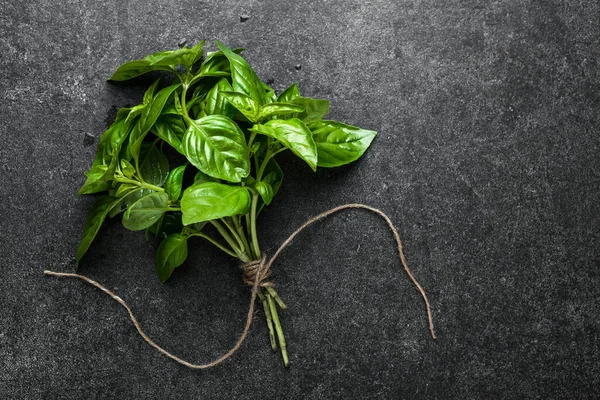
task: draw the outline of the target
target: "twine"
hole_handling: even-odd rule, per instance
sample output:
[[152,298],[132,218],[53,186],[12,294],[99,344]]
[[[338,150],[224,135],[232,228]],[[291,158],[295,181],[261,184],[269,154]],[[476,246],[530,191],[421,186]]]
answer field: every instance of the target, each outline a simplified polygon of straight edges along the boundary
[[79,278],[103,291],[125,308],[129,314],[131,320],[142,338],[159,352],[181,364],[193,369],[205,369],[218,365],[235,353],[243,343],[251,326],[255,303],[259,288],[273,285],[268,279],[271,273],[271,266],[282,250],[290,244],[296,235],[313,223],[334,213],[346,209],[364,209],[374,212],[384,219],[393,233],[395,238],[400,259],[405,271],[425,301],[427,313],[429,329],[432,338],[436,340],[430,304],[424,289],[418,282],[409,268],[403,251],[399,233],[388,216],[380,210],[363,204],[345,204],[326,211],[308,220],[291,234],[280,246],[272,258],[267,261],[267,257],[263,254],[262,258],[242,265],[244,272],[244,282],[252,286],[250,304],[245,326],[241,335],[233,347],[224,355],[209,363],[203,364],[194,364],[184,360],[162,348],[149,338],[142,330],[130,307],[118,296],[95,281],[82,275],[74,273],[64,273],[45,270],[43,274],[54,276]]

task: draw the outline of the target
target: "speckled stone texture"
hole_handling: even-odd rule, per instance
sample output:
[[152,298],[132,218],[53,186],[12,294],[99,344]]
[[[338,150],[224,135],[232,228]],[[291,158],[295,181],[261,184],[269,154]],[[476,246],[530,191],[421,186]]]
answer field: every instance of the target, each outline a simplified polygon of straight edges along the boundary
[[[0,8],[1,196],[0,227],[0,399],[256,399],[403,398],[410,399],[592,399],[600,394],[600,134],[600,8],[595,1],[359,1],[355,0],[301,1],[36,0],[28,2],[2,1]],[[302,234],[275,264],[274,274],[279,290],[291,309],[282,316],[288,339],[291,367],[284,370],[278,355],[270,351],[263,315],[259,315],[240,351],[222,365],[207,371],[191,371],[160,355],[141,340],[122,308],[99,291],[79,281],[44,277],[43,269],[69,271],[92,197],[74,197],[92,161],[96,143],[119,107],[140,101],[145,82],[120,86],[104,81],[124,61],[206,38],[241,47],[261,78],[280,91],[295,80],[307,96],[328,98],[332,105],[330,117],[380,132],[366,156],[350,167],[314,172],[288,154],[280,158],[286,177],[279,195],[258,224],[263,248],[271,251],[306,218],[345,202],[362,202],[385,210],[398,225],[410,265],[430,296],[439,340],[428,337],[423,301],[400,268],[392,236],[377,216],[353,210],[329,218]],[[154,275],[153,254],[157,244],[110,221],[80,270],[120,294],[131,306],[149,335],[170,350],[194,362],[208,361],[227,351],[241,331],[249,298],[234,261],[197,240],[187,263],[163,286]]]

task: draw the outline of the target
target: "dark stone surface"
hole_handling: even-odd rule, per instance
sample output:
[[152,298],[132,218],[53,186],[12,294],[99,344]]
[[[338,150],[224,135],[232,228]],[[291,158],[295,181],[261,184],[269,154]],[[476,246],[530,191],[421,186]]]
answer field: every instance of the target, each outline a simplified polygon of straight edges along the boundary
[[[594,398],[599,390],[600,212],[600,9],[597,2],[579,1],[263,1],[39,1],[25,2],[3,1],[0,13],[0,65],[2,200],[0,246],[0,399],[166,398],[464,398]],[[263,247],[273,250],[286,235],[311,215],[346,202],[364,202],[387,211],[399,227],[411,267],[430,294],[439,340],[428,338],[422,301],[401,270],[390,234],[378,217],[354,210],[331,217],[300,236],[275,265],[275,278],[290,309],[284,316],[292,367],[286,370],[270,350],[262,314],[239,352],[222,365],[208,371],[192,371],[159,355],[139,338],[123,309],[101,292],[78,281],[43,277],[42,269],[69,270],[91,197],[75,198],[99,136],[113,118],[117,108],[140,100],[143,86],[110,85],[104,81],[122,61],[177,46],[183,37],[191,44],[205,38],[247,48],[246,56],[263,80],[271,80],[278,91],[296,80],[304,94],[331,99],[331,117],[380,132],[366,156],[353,166],[314,173],[291,157],[281,157],[287,178],[277,199],[259,222]],[[153,274],[154,243],[112,221],[94,245],[81,272],[104,283],[128,301],[152,339],[193,362],[212,360],[230,347],[241,330],[248,303],[248,291],[241,284],[235,262],[198,241],[187,262],[165,286]],[[253,17],[240,24],[242,13]]]

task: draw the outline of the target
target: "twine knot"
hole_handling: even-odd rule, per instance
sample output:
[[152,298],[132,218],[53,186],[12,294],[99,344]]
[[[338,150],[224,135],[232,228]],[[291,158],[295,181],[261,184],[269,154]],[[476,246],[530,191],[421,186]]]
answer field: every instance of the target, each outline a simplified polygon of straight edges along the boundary
[[241,267],[243,274],[243,280],[245,284],[251,287],[257,286],[258,287],[272,287],[275,285],[269,279],[271,272],[271,263],[267,263],[267,258],[264,252],[262,256],[259,260],[254,260],[244,264]]

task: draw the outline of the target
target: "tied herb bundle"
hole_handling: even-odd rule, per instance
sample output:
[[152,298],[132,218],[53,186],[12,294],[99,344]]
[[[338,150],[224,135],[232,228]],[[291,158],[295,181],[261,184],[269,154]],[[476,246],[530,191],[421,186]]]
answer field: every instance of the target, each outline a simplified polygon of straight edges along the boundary
[[303,97],[295,83],[279,94],[261,80],[240,54],[242,49],[231,50],[218,41],[219,51],[204,54],[203,41],[195,46],[155,53],[142,59],[128,62],[119,67],[109,80],[124,81],[152,71],[168,71],[174,78],[171,84],[161,89],[158,79],[146,90],[141,104],[119,110],[114,122],[102,136],[98,145],[95,159],[79,194],[104,193],[96,199],[85,222],[83,235],[76,254],[77,266],[88,249],[107,216],[114,217],[122,213],[122,224],[129,230],[142,231],[162,239],[156,251],[156,271],[161,282],[167,281],[176,268],[186,261],[191,238],[201,238],[243,263],[245,283],[252,286],[264,308],[272,349],[280,348],[284,364],[288,364],[284,332],[279,317],[279,309],[285,310],[286,306],[268,278],[269,271],[261,271],[265,261],[257,235],[257,217],[272,201],[282,183],[283,173],[274,156],[289,150],[304,161],[314,171],[319,167],[337,167],[357,160],[371,144],[376,132],[325,119],[330,103],[326,100]]

